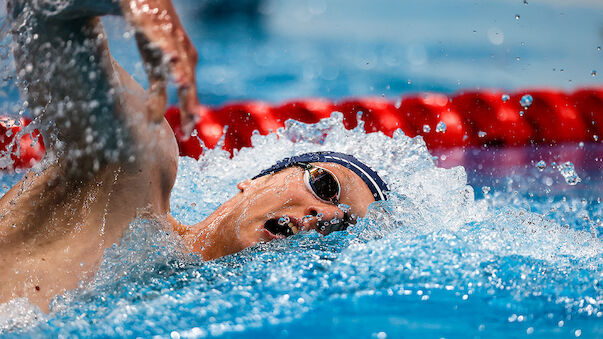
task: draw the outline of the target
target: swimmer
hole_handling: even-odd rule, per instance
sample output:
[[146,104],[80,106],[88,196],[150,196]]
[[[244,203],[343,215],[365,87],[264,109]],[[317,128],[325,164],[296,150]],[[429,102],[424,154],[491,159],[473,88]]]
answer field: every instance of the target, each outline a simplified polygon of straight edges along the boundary
[[[352,156],[331,152],[311,153],[285,159],[251,179],[238,183],[239,193],[223,204],[206,219],[192,226],[182,225],[170,215],[169,198],[177,173],[178,149],[174,135],[163,115],[167,100],[166,87],[170,75],[177,86],[184,128],[190,132],[199,108],[195,84],[196,52],[169,0],[7,0],[7,16],[12,23],[13,47],[20,88],[36,124],[43,135],[47,150],[44,167],[29,172],[0,199],[0,304],[19,297],[27,298],[46,312],[51,298],[92,279],[99,266],[105,249],[119,242],[131,222],[137,217],[161,220],[183,238],[186,247],[208,260],[234,253],[257,243],[285,237],[303,231],[315,230],[323,234],[343,229],[365,214],[369,205],[376,200],[384,200],[387,187],[377,174]],[[149,80],[149,89],[145,91],[111,56],[99,15],[122,15],[135,30],[135,37]]]

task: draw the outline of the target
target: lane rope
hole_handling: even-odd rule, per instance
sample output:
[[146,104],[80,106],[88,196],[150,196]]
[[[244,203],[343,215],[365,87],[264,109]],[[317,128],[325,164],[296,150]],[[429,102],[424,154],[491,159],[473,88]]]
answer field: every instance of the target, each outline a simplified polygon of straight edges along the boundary
[[[384,99],[379,97],[346,99],[336,102],[318,98],[295,100],[277,104],[255,101],[230,103],[220,107],[203,106],[199,113],[201,119],[196,128],[196,137],[185,138],[180,127],[180,110],[176,107],[168,108],[165,116],[175,132],[181,155],[197,158],[204,152],[199,139],[209,148],[215,147],[227,126],[223,149],[230,151],[251,146],[251,135],[255,129],[264,135],[281,127],[288,118],[307,123],[315,123],[337,111],[343,114],[345,127],[349,129],[356,127],[359,112],[367,133],[380,131],[389,136],[398,128],[411,137],[421,135],[430,149],[491,146],[508,147],[536,144],[554,144],[572,142],[600,142],[603,137],[603,86],[576,90],[571,93],[549,89],[524,90],[508,93],[498,90],[463,91],[450,96],[434,93],[423,93],[404,96],[397,100]],[[29,168],[43,157],[44,145],[37,133],[20,133],[22,127],[26,126],[30,121],[24,117],[18,120],[0,116],[0,153],[5,160],[9,151],[13,164],[0,160],[0,169]]]

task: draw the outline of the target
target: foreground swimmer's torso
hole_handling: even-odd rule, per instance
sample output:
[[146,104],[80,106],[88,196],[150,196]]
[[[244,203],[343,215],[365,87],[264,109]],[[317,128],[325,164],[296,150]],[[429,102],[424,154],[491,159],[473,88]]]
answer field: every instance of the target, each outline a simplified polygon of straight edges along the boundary
[[[136,216],[165,218],[169,211],[169,195],[176,176],[178,151],[173,132],[165,120],[149,121],[149,96],[111,57],[100,21],[93,17],[71,20],[43,21],[29,16],[25,23],[26,31],[17,32],[14,41],[20,45],[15,50],[15,59],[20,76],[26,83],[24,91],[34,116],[49,126],[44,137],[49,153],[57,158],[43,171],[29,173],[0,200],[0,303],[19,297],[26,297],[46,311],[52,297],[90,278],[96,271],[105,249],[118,241],[129,224]],[[17,7],[28,1],[17,1]],[[17,9],[15,16],[23,16]]]

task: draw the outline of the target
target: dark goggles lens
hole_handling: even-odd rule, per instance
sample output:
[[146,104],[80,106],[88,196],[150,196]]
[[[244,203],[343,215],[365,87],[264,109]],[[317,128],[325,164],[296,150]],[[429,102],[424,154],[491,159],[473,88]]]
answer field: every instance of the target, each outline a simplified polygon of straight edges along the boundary
[[322,168],[310,165],[310,166],[306,168],[308,175],[308,183],[311,188],[318,197],[323,200],[335,203],[338,201],[340,189],[339,183],[332,173]]

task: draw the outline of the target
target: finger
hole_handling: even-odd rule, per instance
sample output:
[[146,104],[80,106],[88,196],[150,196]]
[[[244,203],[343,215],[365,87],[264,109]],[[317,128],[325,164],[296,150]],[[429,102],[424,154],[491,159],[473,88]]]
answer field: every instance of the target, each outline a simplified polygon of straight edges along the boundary
[[149,89],[146,104],[147,119],[156,123],[162,121],[167,101],[167,95],[166,90],[168,79],[168,63],[164,59],[164,55],[160,48],[151,43],[143,33],[136,33],[136,40],[142,57],[149,82]]

